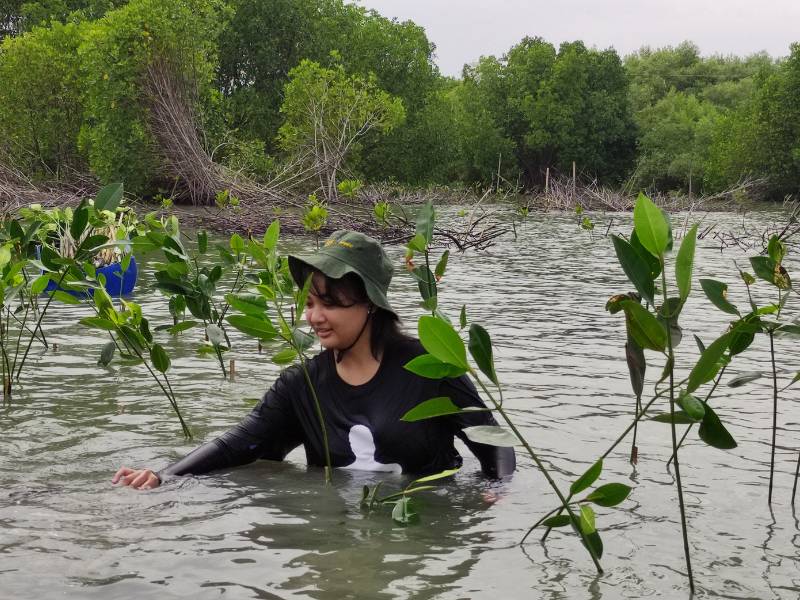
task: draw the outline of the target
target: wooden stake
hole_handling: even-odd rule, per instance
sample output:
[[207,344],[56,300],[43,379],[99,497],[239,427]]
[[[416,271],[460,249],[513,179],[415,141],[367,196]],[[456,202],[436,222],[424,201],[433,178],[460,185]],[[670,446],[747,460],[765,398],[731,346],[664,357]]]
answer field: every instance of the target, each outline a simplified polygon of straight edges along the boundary
[[572,163],[572,191],[573,201],[575,201],[576,195],[576,163],[574,160]]
[[549,192],[549,181],[550,171],[549,167],[546,168],[545,181],[545,194],[546,196]]
[[235,377],[235,361],[234,359],[230,359],[229,368],[229,377],[230,381],[233,381]]

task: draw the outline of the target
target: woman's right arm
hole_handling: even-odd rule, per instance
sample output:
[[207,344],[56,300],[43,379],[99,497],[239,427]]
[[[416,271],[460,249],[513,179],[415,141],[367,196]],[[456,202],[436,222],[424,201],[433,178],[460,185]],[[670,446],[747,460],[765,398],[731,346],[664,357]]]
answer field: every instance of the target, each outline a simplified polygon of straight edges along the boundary
[[199,447],[178,461],[157,473],[149,469],[134,469],[122,466],[112,478],[112,484],[119,484],[137,489],[151,489],[159,486],[164,477],[206,473],[217,470],[247,464],[261,458],[281,460],[293,449],[302,443],[302,432],[291,404],[292,392],[300,379],[295,369],[286,369],[259,403],[239,424],[221,436]]

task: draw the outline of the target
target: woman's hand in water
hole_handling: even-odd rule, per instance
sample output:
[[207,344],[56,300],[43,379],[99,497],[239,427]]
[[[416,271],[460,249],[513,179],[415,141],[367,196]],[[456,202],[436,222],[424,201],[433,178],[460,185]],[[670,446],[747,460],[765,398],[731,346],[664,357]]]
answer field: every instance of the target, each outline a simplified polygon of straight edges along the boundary
[[123,485],[138,489],[146,490],[155,488],[159,486],[161,482],[157,475],[151,469],[133,469],[123,466],[116,472],[112,478],[111,483],[115,484],[119,483]]

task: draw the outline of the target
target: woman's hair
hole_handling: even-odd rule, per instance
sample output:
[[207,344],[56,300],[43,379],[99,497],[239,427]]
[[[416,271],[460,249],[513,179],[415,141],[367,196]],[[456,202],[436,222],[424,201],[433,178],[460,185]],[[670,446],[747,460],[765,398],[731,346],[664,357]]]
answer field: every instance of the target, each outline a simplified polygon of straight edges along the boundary
[[314,283],[312,277],[311,291],[325,304],[341,307],[348,307],[358,304],[368,304],[372,305],[370,348],[372,355],[377,359],[386,347],[411,339],[402,331],[400,321],[397,315],[381,307],[374,305],[368,296],[362,279],[356,274],[351,272],[338,279],[331,278],[309,265],[303,265],[302,280],[306,280],[311,275],[318,274],[325,279],[325,292],[321,293]]

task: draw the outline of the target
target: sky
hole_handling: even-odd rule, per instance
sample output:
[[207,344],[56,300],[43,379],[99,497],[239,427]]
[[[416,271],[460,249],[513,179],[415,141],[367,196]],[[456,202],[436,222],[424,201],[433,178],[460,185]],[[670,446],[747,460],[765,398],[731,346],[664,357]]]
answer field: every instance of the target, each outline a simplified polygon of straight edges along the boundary
[[525,36],[538,36],[556,45],[564,41],[582,40],[587,46],[602,49],[613,47],[623,56],[646,46],[657,48],[690,40],[698,45],[702,55],[723,54],[747,55],[764,50],[775,58],[788,55],[790,42],[800,42],[800,0],[355,0],[359,4],[386,17],[413,21],[424,28],[430,41],[436,45],[435,59],[443,75],[460,76],[463,64],[475,62],[482,55],[501,56]]

